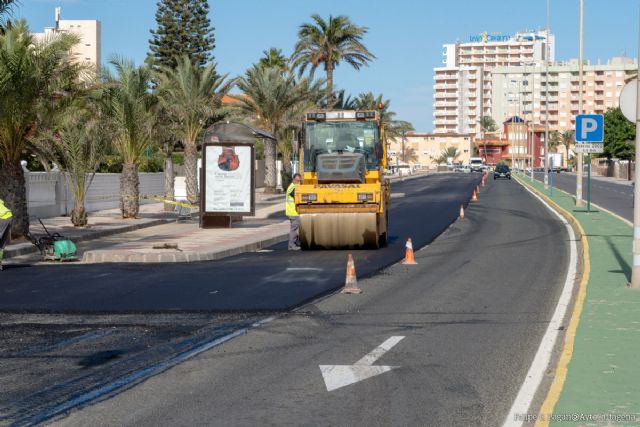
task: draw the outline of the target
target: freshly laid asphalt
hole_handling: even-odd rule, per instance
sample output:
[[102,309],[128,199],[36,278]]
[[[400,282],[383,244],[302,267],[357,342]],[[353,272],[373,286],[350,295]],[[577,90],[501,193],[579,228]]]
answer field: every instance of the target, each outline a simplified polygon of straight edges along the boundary
[[[633,221],[633,211],[634,187],[620,183],[610,182],[596,178],[591,179],[591,201],[606,209],[611,211],[630,221]],[[553,186],[574,195],[576,191],[576,173],[552,173]],[[585,174],[583,181],[583,208],[586,209],[587,191],[587,179]],[[535,174],[535,178],[542,181],[544,175],[540,172]]]
[[[280,311],[289,309],[343,285],[348,251],[307,251],[291,253],[281,244],[262,252],[245,254],[213,262],[159,265],[131,264],[76,265],[54,266],[30,266],[7,268],[0,277],[0,311],[69,313],[76,312],[126,312],[199,311]],[[406,239],[410,237],[416,249],[429,243],[452,223],[459,214],[460,205],[468,202],[472,190],[480,180],[480,174],[438,174],[392,184],[392,190],[398,197],[393,198],[390,213],[389,246],[383,249],[354,251],[358,272],[363,278],[403,258]]]
[[[555,307],[567,271],[568,238],[563,225],[515,181],[490,181],[479,202],[468,207],[465,220],[456,222],[427,247],[416,253],[417,266],[395,265],[366,280],[360,280],[363,295],[336,294],[274,320],[113,397],[57,420],[56,425],[73,426],[98,425],[141,426],[169,425],[272,426],[290,425],[311,426],[490,426],[501,425],[524,378]],[[395,260],[408,232],[418,245],[428,242],[430,236],[447,226],[459,209],[460,193],[466,192],[473,177],[460,176],[453,178],[438,177],[397,185],[406,196],[395,200],[396,208],[392,215],[392,233],[396,238],[390,248],[376,253],[357,252],[355,265],[359,274],[370,274],[378,265]],[[288,301],[283,306],[306,297],[299,288],[330,289],[338,273],[327,267],[343,270],[344,252],[288,254],[270,253],[239,257],[210,269],[218,290],[232,267],[245,269],[248,277],[234,283],[266,299],[259,304],[273,306],[272,299],[260,288],[267,287]],[[318,365],[350,365],[392,336],[405,337],[374,364],[397,366],[393,371],[329,392],[326,388]],[[196,272],[185,277],[183,283],[206,277],[202,266],[196,266]],[[287,274],[286,266],[320,269]],[[161,276],[170,277],[167,271],[153,273],[157,287]],[[273,276],[263,279],[253,276],[267,271]],[[269,262],[283,263],[272,271]],[[133,278],[129,287],[137,288]]]

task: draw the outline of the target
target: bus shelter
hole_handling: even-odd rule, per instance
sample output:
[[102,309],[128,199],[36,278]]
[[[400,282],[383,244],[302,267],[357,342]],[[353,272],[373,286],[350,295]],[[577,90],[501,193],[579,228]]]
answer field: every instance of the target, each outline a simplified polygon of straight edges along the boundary
[[202,155],[200,211],[200,228],[231,227],[233,218],[238,218],[255,215],[255,143],[257,138],[275,140],[274,136],[268,132],[240,123],[221,122],[213,125],[205,130],[203,137]]

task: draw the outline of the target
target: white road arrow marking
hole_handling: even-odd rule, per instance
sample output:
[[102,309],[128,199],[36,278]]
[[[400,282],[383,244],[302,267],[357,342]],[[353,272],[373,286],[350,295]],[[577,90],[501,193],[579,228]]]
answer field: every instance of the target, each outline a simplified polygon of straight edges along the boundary
[[392,336],[353,365],[319,365],[326,387],[329,392],[381,374],[399,367],[397,366],[372,366],[376,361],[405,337],[403,336]]

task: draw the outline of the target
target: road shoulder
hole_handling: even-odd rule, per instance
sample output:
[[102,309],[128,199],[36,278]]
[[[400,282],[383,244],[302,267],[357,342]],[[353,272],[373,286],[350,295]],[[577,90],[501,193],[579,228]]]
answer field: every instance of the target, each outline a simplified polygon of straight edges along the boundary
[[640,304],[640,294],[625,287],[630,273],[631,244],[632,236],[631,229],[626,223],[604,211],[588,213],[575,210],[573,198],[567,193],[555,190],[552,197],[546,196],[541,183],[522,183],[541,194],[565,212],[579,228],[584,240],[586,272],[582,294],[577,300],[570,326],[563,345],[562,357],[554,374],[554,382],[539,413],[536,426],[559,425],[583,425],[589,420],[605,424],[612,421],[614,425],[637,425],[640,418],[640,405],[636,397],[640,392],[640,374],[635,365],[636,346],[640,338],[637,315]]

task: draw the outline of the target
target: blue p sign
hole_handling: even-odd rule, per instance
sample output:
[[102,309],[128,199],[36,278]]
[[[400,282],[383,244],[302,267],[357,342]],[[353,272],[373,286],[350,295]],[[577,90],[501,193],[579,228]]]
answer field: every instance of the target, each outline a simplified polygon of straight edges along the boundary
[[587,114],[576,116],[576,123],[575,136],[576,142],[603,142],[604,130],[604,120],[603,115]]

